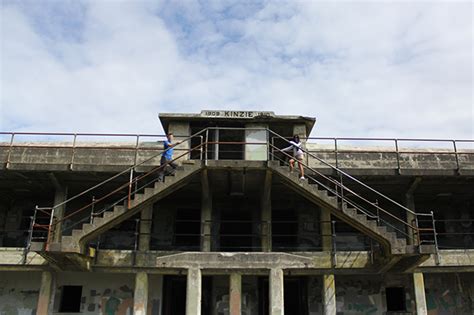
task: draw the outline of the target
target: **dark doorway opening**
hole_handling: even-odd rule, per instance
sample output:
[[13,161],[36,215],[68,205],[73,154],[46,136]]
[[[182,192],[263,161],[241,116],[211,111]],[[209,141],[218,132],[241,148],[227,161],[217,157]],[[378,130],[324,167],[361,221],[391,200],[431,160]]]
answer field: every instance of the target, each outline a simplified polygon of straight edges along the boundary
[[185,315],[186,309],[186,276],[173,276],[165,275],[163,278],[163,315]]
[[406,309],[406,305],[405,288],[401,287],[387,287],[386,289],[386,293],[387,311],[405,311]]
[[234,130],[224,129],[220,129],[218,132],[218,141],[220,142],[218,146],[218,154],[219,160],[242,160],[244,156],[244,147],[245,135],[244,130],[232,129]]
[[252,251],[252,242],[253,238],[252,229],[252,212],[248,209],[244,209],[240,202],[234,202],[227,208],[221,212],[220,235],[220,251]]
[[[308,315],[308,305],[307,277],[284,277],[284,313],[289,314]],[[259,315],[269,315],[269,282],[268,277],[259,277],[258,287]]]
[[178,250],[188,250],[195,251],[200,249],[200,209],[177,209],[176,216],[174,232],[174,248]]
[[285,277],[284,282],[284,314],[299,314],[304,315],[308,314],[307,301],[307,277]]
[[81,304],[82,292],[82,286],[63,286],[61,293],[61,299],[60,303],[59,312],[79,313]]
[[297,216],[294,210],[290,209],[286,209],[282,210],[274,210],[272,213],[272,246],[274,250],[287,251],[296,249],[298,245],[298,221]]

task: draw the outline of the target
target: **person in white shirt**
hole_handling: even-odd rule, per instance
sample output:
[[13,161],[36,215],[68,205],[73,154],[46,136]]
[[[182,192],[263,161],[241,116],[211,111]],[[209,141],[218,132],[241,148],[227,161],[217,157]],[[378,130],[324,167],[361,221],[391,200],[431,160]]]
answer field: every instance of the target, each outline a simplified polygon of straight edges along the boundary
[[304,180],[305,179],[304,174],[304,169],[302,163],[304,157],[304,153],[301,147],[302,146],[302,142],[300,140],[298,135],[294,135],[292,140],[290,142],[289,140],[290,146],[281,150],[285,152],[292,151],[293,155],[293,159],[292,157],[289,162],[290,164],[290,171],[293,171],[295,162],[297,160],[300,173],[300,179]]

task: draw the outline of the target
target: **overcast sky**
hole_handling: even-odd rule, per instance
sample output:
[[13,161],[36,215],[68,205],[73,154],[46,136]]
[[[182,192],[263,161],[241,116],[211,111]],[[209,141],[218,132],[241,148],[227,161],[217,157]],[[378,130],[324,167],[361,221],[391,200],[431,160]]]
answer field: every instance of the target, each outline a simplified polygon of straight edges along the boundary
[[203,109],[267,110],[280,114],[298,114],[318,118],[312,136],[428,137],[433,138],[474,138],[473,73],[473,5],[471,1],[327,1],[286,2],[278,1],[153,1],[97,0],[17,1],[1,0],[1,52],[0,131],[36,131],[161,133],[157,112],[199,112]]

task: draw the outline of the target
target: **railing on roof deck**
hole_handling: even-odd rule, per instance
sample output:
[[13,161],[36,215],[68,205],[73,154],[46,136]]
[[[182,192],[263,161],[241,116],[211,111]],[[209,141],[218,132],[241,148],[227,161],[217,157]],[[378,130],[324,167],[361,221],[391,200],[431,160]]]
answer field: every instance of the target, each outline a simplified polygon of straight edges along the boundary
[[[302,148],[307,156],[328,168],[332,169],[336,176],[325,175],[309,165],[308,160],[302,164],[309,174],[310,183],[316,183],[338,197],[341,204],[344,202],[371,218],[383,223],[390,227],[398,233],[408,238],[415,244],[421,244],[428,241],[419,238],[420,231],[416,223],[418,218],[424,216],[435,222],[432,213],[416,213],[362,182],[338,167],[337,162],[337,154],[341,152],[339,142],[346,140],[354,141],[361,139],[365,141],[374,140],[394,141],[398,162],[400,158],[400,154],[404,153],[398,144],[402,141],[445,141],[437,139],[397,139],[375,138],[308,138],[308,140],[317,139],[321,140],[326,139],[334,140],[336,159],[336,165],[330,164],[313,153],[315,152]],[[139,162],[136,157],[140,147],[140,137],[164,137],[157,135],[107,134],[33,133],[0,133],[0,135],[10,135],[10,141],[5,146],[10,148],[7,157],[7,163],[13,148],[17,146],[14,140],[16,136],[63,136],[72,137],[69,148],[73,149],[72,162],[74,161],[74,150],[81,148],[97,148],[97,146],[84,146],[78,145],[78,137],[95,137],[99,136],[112,137],[133,137],[135,140],[134,145],[125,148],[136,151],[134,163],[122,171],[100,183],[50,208],[37,208],[38,211],[45,212],[50,211],[51,219],[48,224],[41,224],[35,223],[33,227],[48,230],[48,244],[50,241],[52,228],[67,219],[81,212],[89,211],[95,205],[114,195],[114,201],[109,203],[109,208],[125,200],[129,204],[133,195],[154,180],[150,175],[162,170],[165,166],[156,166],[152,170],[140,175],[135,174],[136,168],[158,157],[167,150],[153,148],[157,153]],[[199,159],[206,160],[219,158],[211,153],[233,145],[257,145],[266,147],[268,159],[276,159],[286,163],[279,155],[290,157],[275,145],[275,139],[287,146],[289,143],[288,139],[268,129],[262,128],[231,128],[209,127],[179,141],[179,143],[189,142],[193,139],[198,139],[198,144],[188,149],[182,149],[176,148],[177,154],[173,161],[180,159],[194,151],[200,152]],[[99,197],[95,195],[90,203],[72,212],[60,219],[55,218],[54,213],[56,209],[82,197],[90,196],[93,192],[103,188],[117,180],[129,175],[129,180]],[[266,131],[266,140],[254,142],[236,141],[214,141],[210,136],[210,132],[217,133],[225,130],[234,131],[238,130],[242,131],[257,130]],[[473,140],[447,140],[453,144],[454,152],[459,165],[458,154],[471,154],[470,151],[458,151],[458,143],[471,143]],[[384,208],[388,206],[389,210],[393,208],[404,214],[414,215],[415,223],[407,222]],[[87,216],[88,220],[108,209],[104,208],[99,210],[93,209],[89,216]],[[123,149],[123,147],[114,146],[109,149]],[[435,233],[434,222],[430,232]],[[246,150],[239,147],[236,152]],[[75,224],[84,223],[80,219]],[[242,152],[241,159],[245,157]]]

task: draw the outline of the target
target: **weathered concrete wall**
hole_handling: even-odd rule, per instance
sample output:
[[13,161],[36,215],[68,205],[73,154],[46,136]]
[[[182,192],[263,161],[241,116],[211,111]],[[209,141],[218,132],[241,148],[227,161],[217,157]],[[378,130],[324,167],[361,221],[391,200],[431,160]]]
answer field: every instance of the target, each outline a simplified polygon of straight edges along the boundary
[[134,291],[135,275],[131,274],[115,274],[79,273],[65,272],[57,275],[57,287],[54,306],[54,311],[57,312],[59,308],[61,290],[61,286],[66,285],[82,285],[81,314],[96,315],[126,315],[131,314],[133,307],[133,295]]
[[[77,148],[73,150],[71,147],[52,147],[52,145],[43,147],[13,147],[10,152],[9,163],[9,169],[40,170],[68,170],[71,165],[74,171],[114,171],[121,170],[131,165],[136,161],[139,163],[153,157],[158,156],[143,164],[147,166],[154,166],[159,165],[159,154],[162,147],[161,141],[151,143],[140,148],[137,153],[132,148],[120,148],[120,145],[106,144],[90,144],[92,148]],[[400,162],[400,169],[457,170],[456,156],[452,153],[439,153],[440,150],[414,149],[415,153],[400,153],[398,163],[396,154],[392,149],[364,147],[366,148],[352,148],[338,154],[338,165],[343,168],[379,170],[385,169],[396,170]],[[335,153],[315,143],[306,143],[307,149],[315,155],[333,165],[336,164]],[[458,158],[460,170],[474,171],[474,152],[458,153]],[[3,146],[0,150],[0,160],[6,162],[11,148]],[[307,157],[310,167],[323,168],[327,167],[312,157]],[[177,157],[185,148],[178,147],[174,152]],[[0,163],[0,169],[6,167],[6,163]]]
[[474,314],[474,274],[470,273],[450,273],[448,274],[424,274],[425,288],[428,315],[449,315]]
[[[375,314],[385,314],[387,310],[385,290],[386,287],[405,287],[406,313],[410,313],[415,310],[414,293],[412,287],[412,282],[409,275],[394,275],[372,276],[368,275],[364,276],[336,276],[336,290],[337,312],[346,315]],[[402,311],[394,314],[404,314]]]
[[36,314],[36,310],[41,279],[41,272],[0,272],[0,314],[11,315],[25,315]]

